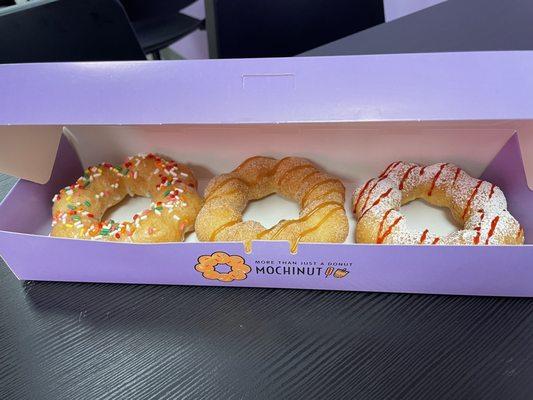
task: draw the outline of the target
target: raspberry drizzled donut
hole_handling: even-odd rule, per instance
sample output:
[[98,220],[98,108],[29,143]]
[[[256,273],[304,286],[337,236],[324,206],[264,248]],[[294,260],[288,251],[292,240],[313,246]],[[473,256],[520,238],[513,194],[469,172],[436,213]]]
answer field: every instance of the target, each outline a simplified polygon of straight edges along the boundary
[[[53,215],[51,235],[70,238],[132,242],[137,243],[182,241],[186,232],[192,230],[196,216],[203,202],[196,191],[197,182],[191,170],[184,165],[152,154],[130,157],[122,166],[116,166],[106,163],[87,168],[76,183],[61,190],[53,199]],[[101,221],[106,210],[123,200],[127,195],[149,197],[152,201],[150,208],[134,216],[132,222],[116,222],[112,220]]]
[[[355,190],[353,200],[353,210],[357,219],[356,234],[356,241],[362,243],[476,245],[509,244],[524,244],[524,231],[518,222],[507,210],[507,203],[503,192],[494,184],[471,177],[457,166],[447,163],[442,163],[426,166],[410,163],[396,162],[389,165],[379,177],[370,180]],[[406,220],[400,211],[400,206],[415,199],[422,199],[433,205],[449,208],[455,220],[462,225],[463,229],[443,237],[437,236],[426,229],[421,232],[412,232],[407,227]]]
[[[292,251],[296,250],[297,244],[302,241],[311,242],[344,242],[348,233],[348,222],[344,206],[345,188],[340,180],[320,171],[309,161],[301,158],[289,157],[278,160],[272,158],[257,156],[246,160],[232,172],[215,177],[208,185],[205,192],[205,203],[198,216],[196,223],[196,234],[200,241],[243,241],[249,246],[251,240],[286,240],[291,243]],[[301,210],[299,219],[282,221],[268,230],[257,221],[242,221],[242,213],[249,201],[259,199],[276,192],[299,203]]]

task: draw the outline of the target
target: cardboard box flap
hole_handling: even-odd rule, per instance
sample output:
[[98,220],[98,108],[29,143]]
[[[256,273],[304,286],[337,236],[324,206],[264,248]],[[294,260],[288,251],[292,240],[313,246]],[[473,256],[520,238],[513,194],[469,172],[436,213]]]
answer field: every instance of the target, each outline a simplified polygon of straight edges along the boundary
[[0,172],[42,184],[46,183],[50,178],[62,132],[61,126],[0,126]]
[[514,134],[507,142],[482,174],[481,179],[494,183],[500,187],[506,195],[508,208],[521,224],[526,233],[526,243],[531,243],[531,233],[533,230],[533,213],[531,213],[530,206],[533,202],[533,192],[526,186],[526,177],[524,165],[521,155],[521,151],[524,147],[518,134]]
[[533,123],[529,123],[523,122],[519,135],[521,152],[528,188],[533,191]]
[[84,172],[75,148],[64,134],[60,139],[50,179],[44,184],[39,184],[25,180],[20,181],[14,186],[9,194],[0,203],[0,231],[7,231],[33,234],[37,233],[47,235],[50,230],[50,223],[52,199],[59,189],[71,184]]
[[445,53],[262,59],[199,60],[152,62],[115,62],[0,65],[0,111],[0,125],[21,125],[60,124],[64,125],[117,124],[259,123],[352,121],[457,120],[506,120],[533,119],[531,96],[533,89],[533,51]]
[[[530,128],[533,115],[530,98],[533,91],[533,51],[513,51],[509,52],[487,52],[377,55],[360,56],[227,60],[205,60],[150,62],[59,63],[10,65],[0,65],[0,111],[0,125],[5,125],[0,136],[1,160],[0,170],[42,183],[49,174],[60,132],[48,132],[51,141],[45,140],[43,133],[50,128],[45,125],[99,125],[293,123],[383,121],[506,121],[519,126],[520,121]],[[28,147],[17,134],[6,135],[7,131],[16,130],[19,125],[41,126],[40,131],[26,137],[36,149],[33,138],[40,136],[38,153],[49,162],[37,159],[26,165]],[[517,129],[520,133],[529,186],[533,188],[533,157],[530,152],[533,129]],[[17,158],[16,167],[10,167]]]

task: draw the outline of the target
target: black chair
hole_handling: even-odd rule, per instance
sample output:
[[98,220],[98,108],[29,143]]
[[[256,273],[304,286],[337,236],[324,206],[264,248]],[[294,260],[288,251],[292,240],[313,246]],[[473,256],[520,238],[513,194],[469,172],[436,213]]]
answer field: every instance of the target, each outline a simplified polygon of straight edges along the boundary
[[144,54],[121,4],[116,0],[45,0],[41,1],[33,1],[23,5],[18,5],[0,9],[0,63],[50,62],[61,61],[103,61],[126,60],[147,60]]
[[180,11],[197,0],[121,0],[136,33],[139,41],[145,54],[152,54],[155,59],[160,59],[160,50],[168,46],[196,30],[203,27],[203,21],[181,13]]
[[268,57],[285,56],[293,56],[321,45],[384,22],[384,11],[383,0],[206,0],[206,18],[210,58]]

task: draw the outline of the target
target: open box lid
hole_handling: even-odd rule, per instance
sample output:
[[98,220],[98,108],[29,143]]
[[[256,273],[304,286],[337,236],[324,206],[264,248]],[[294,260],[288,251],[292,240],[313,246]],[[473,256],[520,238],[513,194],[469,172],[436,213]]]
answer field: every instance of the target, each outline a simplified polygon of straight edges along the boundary
[[80,125],[209,124],[366,122],[413,121],[491,121],[518,131],[529,188],[533,188],[533,51],[442,53],[264,59],[139,62],[61,63],[0,65],[0,171],[42,184],[49,179],[63,126]]

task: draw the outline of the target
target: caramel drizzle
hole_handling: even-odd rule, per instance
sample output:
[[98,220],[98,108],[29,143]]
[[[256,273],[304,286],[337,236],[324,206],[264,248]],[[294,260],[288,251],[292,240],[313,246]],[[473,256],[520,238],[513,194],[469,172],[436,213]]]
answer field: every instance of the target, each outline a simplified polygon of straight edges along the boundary
[[440,239],[441,238],[437,237],[433,240],[432,245],[436,245],[440,240]]
[[215,193],[228,183],[232,181],[238,181],[242,183],[249,188],[250,184],[240,178],[232,176],[232,177],[229,178],[221,182],[212,189],[211,190],[209,195],[207,199],[205,200],[207,200]]
[[[271,232],[277,227],[279,227],[270,239],[273,240],[278,237],[285,229],[291,225],[298,223],[304,222],[311,218],[315,214],[324,208],[331,205],[337,206],[331,211],[343,210],[343,206],[341,203],[333,201],[329,201],[321,204],[312,209],[308,214],[301,218],[296,220],[291,220],[283,222],[281,225],[273,227],[258,234],[256,239],[260,239],[266,235]],[[322,223],[322,220],[318,225],[319,227]]]
[[495,184],[491,184],[491,187],[488,199],[490,200],[494,194],[495,189],[496,185]]
[[477,194],[480,187],[483,182],[484,181],[479,180],[472,193],[470,197],[467,202],[466,206],[462,215],[462,219],[464,220],[471,206],[471,204],[474,198]]
[[431,196],[434,189],[439,178],[442,173],[443,169],[448,165],[447,163],[441,165],[438,171],[433,179],[430,189],[428,193],[428,196]]
[[487,237],[485,243],[485,245],[488,245],[489,243],[490,238],[494,235],[496,227],[499,221],[500,216],[496,216],[491,222],[491,226]]
[[344,189],[332,189],[330,190],[325,192],[320,196],[324,197],[328,195],[333,193],[337,193],[343,196],[343,198],[345,193]]
[[262,238],[276,228],[276,226],[274,226],[261,232],[257,235],[257,239],[261,239]]
[[422,176],[424,174],[425,170],[427,167],[428,166],[425,166],[421,168],[419,175]]
[[217,198],[222,198],[222,197],[231,195],[237,193],[239,193],[239,190],[235,189],[226,192],[214,195],[210,195],[206,200],[206,202],[211,201]]
[[238,220],[233,220],[221,225],[217,229],[213,231],[210,237],[209,241],[214,241],[217,239],[216,238],[221,231],[229,227],[237,224],[242,221]]
[[268,170],[264,173],[258,175],[258,179],[257,181],[262,178],[274,176],[277,173],[283,162],[291,158],[292,157],[286,157],[281,159],[274,165],[274,166],[272,169]]
[[400,190],[403,190],[404,185],[408,178],[411,171],[417,167],[418,166],[411,166],[404,174],[400,182],[399,187]]
[[301,181],[302,182],[306,181],[306,180],[312,176],[320,173],[320,171],[316,170],[308,174],[304,177],[303,178]]
[[[259,179],[275,175],[280,166],[281,166],[282,162],[290,158],[291,157],[285,157],[277,162],[273,168],[265,172],[267,173],[259,174],[256,182],[249,183],[242,179],[238,177],[232,176],[226,180],[220,183],[212,189],[208,198],[209,199],[213,194],[219,190],[224,186],[231,181],[239,181],[245,185],[245,186],[249,187],[254,184],[256,184]],[[259,158],[264,158],[261,156],[256,156],[248,159],[243,162],[237,169],[242,167],[253,160]]]
[[456,167],[456,172],[455,172],[452,184],[452,186],[455,185],[456,182],[462,169],[458,167]]
[[295,252],[297,248],[298,244],[302,238],[318,229],[320,226],[336,212],[343,207],[339,208],[336,207],[328,212],[315,226],[308,228],[308,229],[301,232],[298,237],[294,242],[291,247],[291,252]]
[[373,204],[364,211],[361,216],[360,219],[363,218],[364,215],[374,207],[378,205],[381,201],[382,200],[389,196],[392,190],[392,188],[390,188],[385,192],[383,193],[375,200]]
[[252,157],[251,157],[242,162],[236,169],[242,168],[243,167],[248,164],[254,160],[262,158],[268,158],[272,159],[270,157],[258,156],[254,156]]
[[315,168],[313,165],[309,164],[303,164],[305,165],[300,165],[289,169],[282,174],[277,183],[278,187],[281,186],[282,182],[287,179],[290,175],[290,174],[299,170],[311,168]]
[[422,234],[420,239],[419,244],[423,244],[425,241],[427,237],[427,235],[429,231],[428,229],[425,229]]
[[316,183],[308,189],[304,196],[302,197],[301,202],[302,207],[304,207],[308,200],[311,193],[317,189],[319,187],[328,183],[338,182],[338,179],[334,178],[328,178]]

